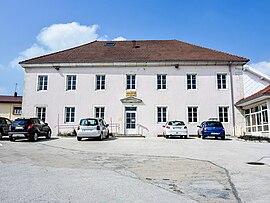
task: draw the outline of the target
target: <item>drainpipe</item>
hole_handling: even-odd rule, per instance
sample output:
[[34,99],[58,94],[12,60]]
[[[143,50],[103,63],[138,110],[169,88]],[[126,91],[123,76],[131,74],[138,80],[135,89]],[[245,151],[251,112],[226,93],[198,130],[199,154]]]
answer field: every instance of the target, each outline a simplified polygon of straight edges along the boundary
[[230,81],[231,97],[232,112],[232,116],[233,130],[233,136],[235,136],[235,111],[234,102],[235,104],[234,97],[234,87],[233,82],[232,67],[232,63],[230,60],[229,65]]

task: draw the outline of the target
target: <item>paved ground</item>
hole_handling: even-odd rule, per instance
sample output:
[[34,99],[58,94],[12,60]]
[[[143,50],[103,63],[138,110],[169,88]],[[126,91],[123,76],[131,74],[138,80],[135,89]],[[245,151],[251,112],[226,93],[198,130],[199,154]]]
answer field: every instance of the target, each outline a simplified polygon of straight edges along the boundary
[[[269,202],[270,196],[270,144],[240,141],[233,139],[228,139],[224,141],[211,139],[203,140],[197,138],[189,139],[139,138],[112,138],[102,141],[86,140],[79,142],[72,137],[48,140],[43,139],[35,143],[26,141],[11,142],[4,140],[0,140],[0,202]],[[259,162],[266,165],[250,165],[246,162]]]

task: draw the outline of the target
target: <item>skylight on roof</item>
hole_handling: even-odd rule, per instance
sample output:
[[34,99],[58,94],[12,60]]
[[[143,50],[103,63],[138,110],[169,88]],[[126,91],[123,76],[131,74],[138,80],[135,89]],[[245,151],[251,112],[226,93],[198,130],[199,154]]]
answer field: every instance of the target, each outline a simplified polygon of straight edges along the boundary
[[113,42],[108,42],[103,45],[105,46],[109,46],[110,47],[115,46],[115,43]]

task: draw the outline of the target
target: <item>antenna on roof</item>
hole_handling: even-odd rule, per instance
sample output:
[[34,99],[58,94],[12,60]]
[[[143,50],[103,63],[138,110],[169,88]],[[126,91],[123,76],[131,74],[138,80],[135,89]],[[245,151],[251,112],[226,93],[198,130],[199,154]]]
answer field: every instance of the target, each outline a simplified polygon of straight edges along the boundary
[[16,82],[15,86],[14,97],[17,97],[17,86],[18,84]]

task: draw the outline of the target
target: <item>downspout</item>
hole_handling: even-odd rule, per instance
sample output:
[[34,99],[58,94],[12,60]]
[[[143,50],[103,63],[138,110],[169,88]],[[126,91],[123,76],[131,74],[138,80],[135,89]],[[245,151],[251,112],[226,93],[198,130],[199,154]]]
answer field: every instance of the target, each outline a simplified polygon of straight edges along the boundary
[[234,97],[234,87],[233,82],[232,67],[232,63],[230,60],[229,65],[230,81],[231,97],[232,112],[232,116],[233,130],[233,136],[235,136],[235,113],[234,102],[235,104]]

